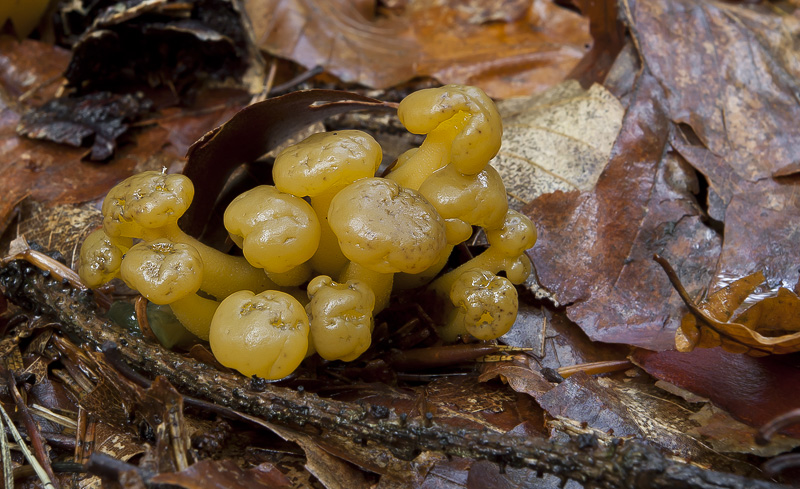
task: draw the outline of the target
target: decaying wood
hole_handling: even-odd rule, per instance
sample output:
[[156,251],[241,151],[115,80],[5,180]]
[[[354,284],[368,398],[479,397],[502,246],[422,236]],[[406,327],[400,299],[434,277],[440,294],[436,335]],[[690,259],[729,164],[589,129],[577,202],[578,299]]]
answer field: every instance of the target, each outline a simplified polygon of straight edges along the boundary
[[466,458],[489,460],[506,466],[523,467],[577,481],[588,487],[611,488],[631,487],[644,488],[773,488],[784,487],[771,483],[702,469],[668,459],[660,451],[639,440],[614,440],[610,443],[598,443],[595,438],[558,443],[538,438],[465,429],[457,429],[437,424],[435,417],[409,418],[384,409],[374,409],[368,405],[324,399],[314,394],[267,384],[235,374],[222,372],[211,366],[164,349],[158,344],[132,336],[121,328],[103,319],[97,312],[91,292],[75,289],[67,282],[56,279],[25,262],[15,261],[0,266],[0,291],[18,305],[57,319],[65,330],[86,343],[85,347],[97,349],[106,342],[114,342],[125,361],[152,377],[163,376],[182,392],[295,429],[314,434],[324,442],[331,442],[342,437],[387,447],[399,458],[410,459],[424,449]]

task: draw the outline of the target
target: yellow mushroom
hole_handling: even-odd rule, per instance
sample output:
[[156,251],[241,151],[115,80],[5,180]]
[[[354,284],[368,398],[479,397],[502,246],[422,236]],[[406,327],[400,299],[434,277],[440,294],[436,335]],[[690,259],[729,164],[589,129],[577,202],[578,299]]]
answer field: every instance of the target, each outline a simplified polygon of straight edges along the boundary
[[451,163],[458,172],[469,175],[479,173],[499,151],[502,135],[502,121],[494,103],[480,88],[460,85],[447,85],[442,87],[422,90],[410,94],[399,105],[398,116],[405,127],[411,132],[417,134],[426,134],[426,139],[420,147],[401,157],[395,168],[387,177],[408,188],[418,189],[433,172]]
[[472,235],[472,226],[479,226],[487,230],[499,229],[503,224],[508,208],[506,193],[501,176],[490,164],[475,175],[463,175],[451,164],[435,172],[425,180],[419,190],[420,194],[430,202],[445,221],[447,232],[448,245],[443,251],[436,264],[423,272],[415,275],[400,274],[395,279],[395,288],[404,289],[416,288],[427,283],[443,269],[455,245],[464,241]]
[[192,245],[184,243],[175,243],[163,238],[150,242],[140,242],[133,246],[126,254],[121,264],[120,274],[123,281],[153,303],[161,305],[169,305],[175,315],[188,331],[203,339],[208,339],[209,329],[212,317],[219,303],[213,300],[196,295],[203,282],[204,266],[200,253]]
[[84,239],[80,251],[79,276],[88,287],[95,288],[119,276],[119,269],[124,255],[133,244],[131,238],[112,239],[101,229],[97,229]]
[[444,221],[430,204],[417,192],[400,186],[392,181],[379,178],[365,178],[344,188],[332,200],[328,215],[331,227],[338,240],[343,253],[350,261],[339,279],[340,283],[355,279],[366,282],[375,294],[375,313],[381,310],[388,304],[394,272],[419,273],[436,263],[447,242]]
[[336,276],[347,263],[347,259],[340,250],[336,237],[331,230],[327,218],[331,200],[342,188],[359,179],[374,176],[381,162],[382,152],[380,145],[369,135],[361,131],[353,130],[341,130],[339,131],[315,134],[295,145],[288,147],[276,156],[273,173],[276,189],[301,197],[310,197],[310,202],[319,219],[321,230],[320,245],[310,262],[313,269],[322,274]]
[[222,301],[212,321],[209,338],[211,349],[217,360],[223,365],[237,370],[248,377],[254,375],[267,379],[280,379],[290,374],[300,365],[306,354],[308,347],[309,325],[308,318],[303,307],[295,298],[281,291],[271,290],[255,294],[249,291],[242,291],[232,294]]
[[484,270],[471,269],[460,274],[453,284],[450,293],[450,298],[455,308],[450,314],[444,327],[438,329],[439,336],[446,341],[455,341],[458,336],[468,333],[479,340],[489,340],[498,338],[509,331],[515,322],[518,310],[518,297],[517,290],[507,278],[497,276]]
[[344,284],[335,282],[328,276],[321,275],[315,278],[308,284],[308,294],[310,301],[305,307],[309,318],[311,344],[319,355],[326,360],[336,360],[351,361],[356,359],[370,347],[373,324],[372,313],[375,301],[375,293],[364,283],[353,279]]
[[259,291],[276,286],[263,271],[250,265],[244,258],[227,255],[204,244],[183,232],[178,225],[178,220],[188,208],[194,196],[194,186],[185,175],[148,171],[131,176],[111,189],[103,202],[102,211],[104,217],[103,226],[105,233],[114,239],[127,238],[138,238],[149,242],[163,237],[175,243],[184,243],[193,246],[202,258],[205,278],[201,290],[221,299],[234,291],[244,289]]
[[320,224],[316,214],[309,204],[297,196],[280,191],[273,186],[261,185],[238,196],[229,204],[224,214],[224,224],[234,242],[242,248],[245,257],[251,265],[265,270],[271,279],[279,285],[286,286],[298,285],[308,280],[311,274],[311,269],[307,262],[317,250],[320,240]]

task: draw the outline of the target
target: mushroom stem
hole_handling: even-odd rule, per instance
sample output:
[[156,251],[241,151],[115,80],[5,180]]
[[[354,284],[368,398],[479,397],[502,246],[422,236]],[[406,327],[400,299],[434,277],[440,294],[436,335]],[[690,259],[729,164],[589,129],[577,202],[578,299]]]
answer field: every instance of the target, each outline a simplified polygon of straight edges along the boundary
[[450,161],[452,145],[458,134],[464,130],[472,116],[468,112],[459,111],[456,115],[439,124],[435,129],[428,133],[422,145],[417,149],[398,167],[385,177],[392,180],[404,187],[417,190],[427,178],[437,170],[447,165]]
[[531,220],[519,212],[508,210],[503,226],[497,229],[485,230],[490,245],[484,252],[433,281],[429,287],[441,297],[448,297],[454,284],[464,272],[473,269],[482,270],[495,275],[501,271],[505,272],[509,280],[513,283],[522,283],[530,273],[531,265],[525,251],[534,245],[537,237],[536,230]]
[[258,293],[264,290],[279,288],[277,284],[268,277],[264,271],[249,264],[245,258],[226,254],[203,243],[182,231],[176,223],[171,223],[158,228],[144,229],[141,237],[146,241],[151,241],[161,238],[165,238],[176,243],[188,244],[194,247],[200,255],[203,262],[204,272],[201,290],[219,299],[223,299],[235,291],[248,290]]
[[329,190],[310,198],[310,203],[319,218],[321,234],[320,237],[320,244],[314,255],[310,260],[311,267],[316,271],[323,275],[334,276],[338,276],[347,264],[348,260],[342,252],[337,238],[330,226],[328,218],[328,213],[332,199],[345,186],[340,186]]
[[196,294],[190,294],[183,298],[169,304],[169,306],[175,316],[186,329],[203,340],[208,340],[211,321],[219,305],[217,301],[201,297]]
[[291,287],[300,285],[309,280],[312,274],[312,268],[309,262],[304,262],[285,272],[266,272],[266,274],[276,285],[283,287]]
[[377,272],[359,264],[351,260],[343,271],[338,281],[341,283],[347,283],[348,281],[357,280],[366,283],[375,295],[375,304],[373,308],[373,313],[376,314],[382,310],[388,305],[392,289],[394,273],[387,273]]

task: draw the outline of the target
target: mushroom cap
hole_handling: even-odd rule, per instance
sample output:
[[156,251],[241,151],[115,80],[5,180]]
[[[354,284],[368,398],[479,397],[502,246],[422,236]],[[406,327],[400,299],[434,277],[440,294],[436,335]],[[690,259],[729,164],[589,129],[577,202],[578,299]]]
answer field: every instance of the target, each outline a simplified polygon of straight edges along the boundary
[[88,235],[82,244],[80,251],[80,263],[78,272],[82,280],[91,288],[97,287],[109,281],[118,276],[120,267],[124,254],[132,245],[132,239],[112,240],[102,229],[98,229]]
[[102,205],[103,223],[104,230],[109,236],[116,237],[120,236],[136,238],[141,236],[141,228],[152,229],[176,223],[189,207],[194,195],[194,187],[189,178],[180,174],[166,174],[155,171],[146,171],[129,177],[118,184],[109,191]]
[[419,191],[436,209],[439,214],[445,219],[459,219],[471,225],[480,226],[487,230],[501,227],[508,210],[506,191],[500,175],[491,165],[487,165],[482,171],[473,175],[465,175],[461,173],[452,165],[448,165],[433,173],[420,187]]
[[328,215],[329,223],[340,244],[342,251],[347,258],[379,273],[419,273],[436,263],[447,242],[444,221],[431,204],[417,192],[400,186],[393,181],[380,178],[365,178],[344,188],[332,200]]
[[250,291],[235,292],[222,301],[215,314],[210,327],[209,340],[212,351],[217,360],[224,365],[237,370],[248,377],[254,375],[267,379],[280,379],[294,371],[304,358],[308,347],[309,324],[307,315],[302,305],[292,296],[281,291],[269,290],[256,294]]
[[229,205],[224,214],[224,225],[234,242],[242,248],[245,257],[250,264],[274,273],[286,272],[303,263],[313,256],[319,244],[320,236],[320,223],[312,207],[304,200],[291,194],[282,192],[270,185],[263,185],[254,188],[236,197]]
[[161,239],[150,242],[140,242],[133,246],[126,254],[121,264],[120,271],[121,277],[126,284],[155,304],[169,304],[199,291],[203,276],[203,264],[199,253],[194,246],[183,243],[174,243],[166,239]]
[[374,176],[381,162],[382,152],[380,145],[369,134],[356,130],[342,130],[314,134],[297,144],[286,148],[278,154],[274,162],[273,173],[276,189],[298,196],[317,196],[331,189],[342,187],[359,179]]
[[533,246],[537,239],[537,232],[535,227],[531,220],[526,216],[514,210],[508,210],[501,228],[486,231],[487,240],[491,246],[500,251],[505,255],[511,257],[520,255]]
[[353,361],[370,347],[373,322],[372,312],[375,302],[375,295],[366,283],[356,280],[350,280],[345,284],[335,282],[328,276],[322,275],[315,278],[309,283],[307,291],[310,301],[305,307],[309,317],[312,343],[319,355],[326,360],[336,360]]
[[475,337],[482,340],[496,339],[508,332],[515,322],[518,310],[518,294],[516,289],[506,277],[499,277],[489,272],[482,270],[473,269],[462,273],[452,286],[450,296],[454,305],[460,308],[463,313],[463,319],[465,330]]
[[461,173],[472,174],[479,172],[500,150],[502,135],[502,120],[495,104],[480,88],[461,85],[447,85],[440,87],[421,90],[409,95],[400,102],[398,109],[398,116],[403,124],[411,133],[426,134],[431,132],[440,124],[457,115],[459,111],[468,112],[472,116],[465,129],[458,134],[453,142],[451,152],[451,161]]

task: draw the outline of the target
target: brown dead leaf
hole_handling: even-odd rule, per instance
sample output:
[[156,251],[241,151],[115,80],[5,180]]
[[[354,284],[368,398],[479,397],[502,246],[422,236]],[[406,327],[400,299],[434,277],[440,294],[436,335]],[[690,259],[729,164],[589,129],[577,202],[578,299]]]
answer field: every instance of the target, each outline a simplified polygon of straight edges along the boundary
[[792,353],[800,350],[800,299],[794,291],[781,287],[774,296],[762,298],[740,313],[734,314],[764,281],[764,275],[759,272],[746,276],[711,294],[698,304],[688,295],[668,262],[657,256],[657,258],[690,311],[683,319],[675,339],[677,350],[685,352],[698,348],[709,348],[720,346],[733,353],[745,353],[755,356]]
[[641,56],[665,90],[665,103],[670,119],[680,127],[671,137],[670,144],[708,180],[708,214],[725,225],[724,247],[708,290],[713,291],[756,270],[763,270],[771,288],[792,287],[799,278],[800,249],[795,244],[800,232],[797,225],[800,208],[797,198],[798,177],[793,175],[800,166],[800,104],[796,94],[800,92],[800,46],[796,41],[800,26],[800,11],[787,12],[752,5],[688,0],[624,1],[623,9]]
[[433,76],[441,82],[479,85],[492,96],[500,98],[540,91],[564,79],[591,45],[587,20],[546,0],[531,0],[510,10],[500,3],[497,11],[490,12],[487,5],[476,2],[440,2],[414,1],[407,3],[401,13],[378,18],[372,17],[350,1],[286,0],[259,1],[249,0],[244,3],[253,25],[258,46],[272,54],[291,59],[309,68],[320,65],[343,80],[384,89],[417,76]]
[[32,106],[38,106],[51,99],[64,80],[62,75],[70,60],[70,51],[34,40],[17,41],[13,36],[1,35],[0,40],[0,84],[6,93],[0,98],[8,96],[6,103],[11,103],[24,95],[26,103]]
[[792,289],[800,278],[800,184],[800,180],[796,177],[773,184],[774,180],[767,180],[751,190],[736,193],[731,199],[725,215],[725,234],[724,245],[714,275],[716,279],[710,290],[724,286],[733,279],[739,278],[758,270],[763,272],[769,287],[773,291],[781,287]]
[[491,163],[501,175],[509,195],[509,205],[517,210],[540,195],[558,190],[567,192],[572,190],[591,191],[607,162],[622,123],[625,108],[604,88],[596,83],[588,90],[583,90],[576,81],[566,81],[538,95],[501,101],[497,106],[503,118],[503,134],[501,150]]
[[731,191],[725,185],[736,185],[736,180],[755,181],[770,177],[783,168],[800,162],[800,102],[797,98],[800,67],[796,37],[800,24],[800,12],[788,14],[773,10],[713,1],[677,0],[637,1],[625,0],[622,6],[642,56],[654,75],[666,89],[666,106],[672,121],[688,126],[710,152],[725,160],[724,173],[732,172],[736,178],[714,179],[713,162],[691,161],[709,176],[710,183],[726,202]]
[[539,241],[530,251],[539,283],[554,295],[559,303],[568,305],[566,315],[583,329],[592,340],[630,344],[655,349],[674,348],[674,334],[684,313],[684,306],[659,267],[651,259],[653,252],[666,253],[680,262],[679,271],[682,280],[693,292],[708,284],[721,243],[715,232],[706,226],[690,191],[696,184],[693,175],[679,157],[669,151],[668,138],[670,127],[662,104],[663,94],[655,79],[645,71],[639,77],[608,164],[592,191],[544,194],[524,208],[539,230]]
[[198,462],[179,472],[158,474],[149,480],[153,483],[174,485],[186,489],[239,489],[292,487],[291,481],[279,470],[269,463],[265,463],[249,469],[240,468],[233,460],[213,460],[207,459]]
[[[690,459],[695,463],[706,465],[747,475],[757,474],[758,470],[741,459],[718,453],[708,447],[696,431],[702,424],[692,416],[702,407],[690,404],[677,397],[657,389],[646,375],[627,378],[618,376],[606,377],[591,377],[582,372],[574,375],[537,399],[542,406],[549,414],[562,420],[556,427],[564,423],[564,419],[618,437],[640,437],[658,445],[677,456]],[[754,437],[755,430],[748,432]],[[729,437],[739,433],[728,433]]]
[[[631,359],[655,378],[668,382],[708,399],[731,414],[737,419],[753,427],[760,427],[777,416],[800,407],[800,397],[786,394],[800,390],[800,372],[787,357],[768,356],[759,358],[727,352],[720,348],[700,348],[689,352],[653,352],[636,349]],[[800,438],[800,427],[793,425],[782,432]]]

